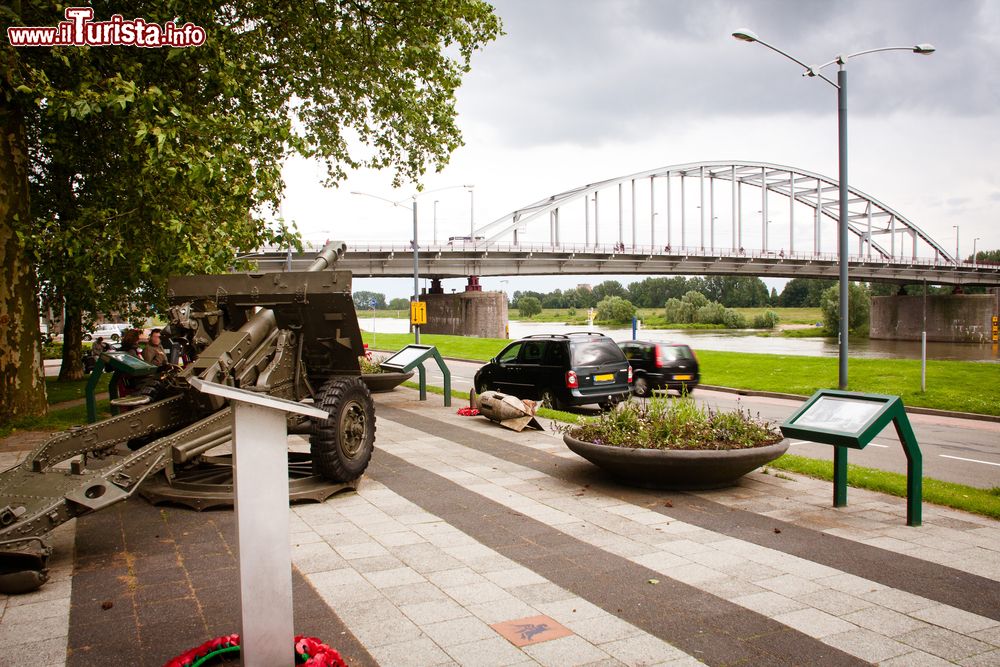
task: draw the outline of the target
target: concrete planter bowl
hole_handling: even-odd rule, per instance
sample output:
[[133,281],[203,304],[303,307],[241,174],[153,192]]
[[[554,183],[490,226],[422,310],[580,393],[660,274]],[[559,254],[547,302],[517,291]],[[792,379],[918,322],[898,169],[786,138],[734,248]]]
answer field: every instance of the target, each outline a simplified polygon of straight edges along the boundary
[[397,372],[393,372],[366,374],[362,374],[361,378],[368,388],[370,392],[375,393],[391,391],[396,387],[409,379],[414,375],[413,371],[405,373]]
[[603,445],[579,440],[568,434],[564,434],[564,442],[572,451],[601,468],[614,477],[627,484],[648,488],[680,490],[694,490],[718,488],[735,485],[740,477],[784,454],[788,447],[787,439],[771,445],[744,449],[722,450],[670,450],[631,448]]

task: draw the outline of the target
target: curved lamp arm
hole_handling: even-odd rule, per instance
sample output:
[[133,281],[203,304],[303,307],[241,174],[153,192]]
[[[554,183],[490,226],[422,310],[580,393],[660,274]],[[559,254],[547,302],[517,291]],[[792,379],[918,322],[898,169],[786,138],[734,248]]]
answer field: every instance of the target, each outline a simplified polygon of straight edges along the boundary
[[739,40],[749,42],[756,42],[798,64],[804,68],[803,76],[817,76],[836,88],[839,88],[838,84],[821,73],[818,68],[812,67],[802,61],[774,46],[760,39],[756,34],[748,30],[744,29],[732,33],[733,37]]

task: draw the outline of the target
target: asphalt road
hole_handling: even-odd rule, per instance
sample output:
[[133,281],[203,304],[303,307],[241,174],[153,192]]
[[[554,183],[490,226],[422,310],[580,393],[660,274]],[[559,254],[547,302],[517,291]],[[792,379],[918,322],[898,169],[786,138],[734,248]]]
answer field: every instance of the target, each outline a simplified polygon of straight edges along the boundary
[[[911,414],[909,418],[922,452],[924,476],[984,488],[1000,487],[1000,423],[947,417]],[[729,409],[739,407],[772,422],[781,423],[802,404],[798,401],[765,397],[739,396],[731,393],[698,389],[692,395],[700,404]],[[906,474],[906,461],[902,446],[896,437],[894,429],[890,426],[862,451],[850,450],[848,457],[850,463]],[[448,360],[447,364],[451,373],[452,388],[466,392],[471,389],[475,372],[483,364]],[[833,448],[827,445],[792,440],[790,451],[795,454],[832,461]],[[434,363],[428,363],[428,383],[442,387],[442,376]]]

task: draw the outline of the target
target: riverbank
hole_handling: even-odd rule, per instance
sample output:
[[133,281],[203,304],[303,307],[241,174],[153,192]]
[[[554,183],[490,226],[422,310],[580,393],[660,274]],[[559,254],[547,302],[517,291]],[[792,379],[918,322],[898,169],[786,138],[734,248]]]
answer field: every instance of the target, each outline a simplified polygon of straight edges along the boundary
[[[920,361],[907,359],[853,359],[849,359],[849,390],[898,395],[905,405],[988,415],[1000,415],[1000,376],[995,365],[960,361],[927,361],[927,392],[920,392]],[[836,387],[838,383],[838,360],[834,357],[816,357],[696,350],[701,369],[702,383],[739,389],[809,395],[822,388]],[[485,362],[494,356],[510,341],[505,339],[474,338],[428,334],[421,336],[421,343],[436,346],[443,356]],[[398,349],[412,342],[412,335],[379,333],[376,340],[380,349]],[[365,343],[372,344],[372,335],[364,332]]]
[[[755,317],[771,310],[779,315],[779,325],[812,326],[823,319],[820,308],[780,308],[756,307],[754,308],[733,308],[736,312],[740,313],[748,322],[752,322]],[[529,317],[520,317],[516,308],[511,308],[509,318],[511,322],[532,323],[556,323],[582,327],[588,323],[588,308],[564,309],[544,309],[540,314]],[[663,308],[638,308],[636,314],[644,329],[685,330],[725,330],[726,328],[717,324],[670,323],[665,320]],[[604,323],[616,327],[614,323]]]

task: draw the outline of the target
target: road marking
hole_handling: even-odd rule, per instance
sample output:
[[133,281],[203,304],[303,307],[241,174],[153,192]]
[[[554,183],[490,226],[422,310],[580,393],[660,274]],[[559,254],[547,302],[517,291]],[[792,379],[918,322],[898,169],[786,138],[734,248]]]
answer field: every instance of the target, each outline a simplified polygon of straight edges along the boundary
[[940,457],[958,460],[978,463],[1000,467],[1000,463],[983,461],[974,459],[953,456],[947,455],[939,455]]
[[[792,446],[804,444],[823,444],[821,443],[814,443],[811,441],[791,441],[790,444]],[[888,448],[888,445],[884,445],[873,443],[871,443],[867,446],[883,448]]]

